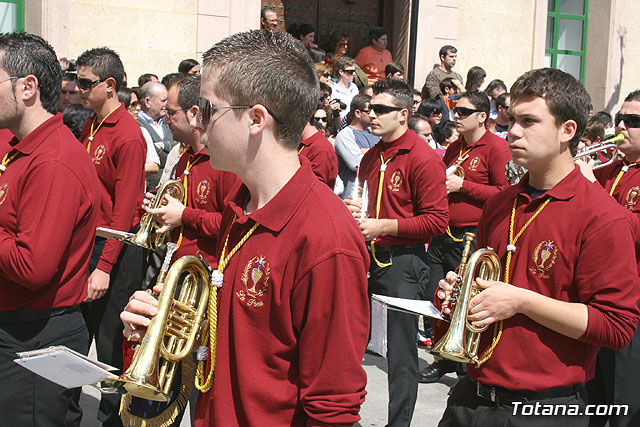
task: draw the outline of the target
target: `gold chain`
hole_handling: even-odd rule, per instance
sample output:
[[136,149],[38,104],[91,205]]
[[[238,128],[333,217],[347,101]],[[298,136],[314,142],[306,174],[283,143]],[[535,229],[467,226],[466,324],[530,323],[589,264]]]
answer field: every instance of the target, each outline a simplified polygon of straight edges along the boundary
[[95,136],[102,125],[108,117],[120,107],[120,103],[119,102],[117,106],[106,115],[100,122],[95,130],[95,132],[93,128],[97,117],[97,112],[93,119],[91,123],[90,131],[90,135],[88,139],[87,152],[90,153],[91,144]]
[[637,163],[633,163],[628,165],[624,164],[622,166],[621,170],[618,174],[609,192],[610,196],[613,196],[613,193],[618,184],[622,177],[628,170],[630,168],[637,165]]
[[[379,219],[379,215],[381,204],[381,198],[382,194],[384,177],[386,169],[387,164],[395,157],[396,153],[393,154],[390,158],[385,161],[382,152],[380,156],[381,161],[380,172],[376,205],[376,214],[375,219]],[[373,258],[375,262],[379,267],[384,268],[392,265],[392,262],[387,263],[383,263],[378,260],[375,254],[375,238],[370,243]],[[367,209],[363,205],[362,209]]]

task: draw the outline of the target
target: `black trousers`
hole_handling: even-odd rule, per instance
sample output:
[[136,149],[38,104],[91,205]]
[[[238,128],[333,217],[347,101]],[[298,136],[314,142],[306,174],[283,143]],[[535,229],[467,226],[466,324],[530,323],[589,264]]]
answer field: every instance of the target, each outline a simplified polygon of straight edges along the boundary
[[[95,301],[82,304],[82,311],[89,330],[90,340],[95,339],[98,360],[120,369],[123,369],[123,352],[122,348],[123,340],[123,327],[120,316],[130,297],[135,291],[141,289],[143,278],[143,257],[145,249],[137,246],[125,244],[122,249],[118,259],[111,272],[109,288],[103,297]],[[103,394],[99,405],[98,418],[106,426],[122,426],[119,414],[120,394]],[[95,269],[105,244],[106,240],[102,238],[96,238],[96,242],[90,261],[90,273]]]
[[[514,415],[514,405],[509,402],[492,402],[476,395],[475,383],[466,375],[453,387],[447,402],[447,407],[439,423],[439,427],[496,427],[501,426],[554,427],[586,427],[588,423],[588,416],[580,415],[560,415],[561,407],[577,407],[580,413],[584,413],[586,406],[582,393],[576,393],[569,396],[523,401],[516,409],[516,415]],[[545,405],[553,405],[553,408],[558,408],[557,415],[542,415]],[[538,416],[534,413],[536,403],[538,407]],[[526,409],[521,405],[527,405]]]
[[[387,310],[387,351],[389,396],[388,415],[388,426],[410,426],[417,397],[418,379],[418,359],[416,338],[417,334],[418,320],[417,316],[392,310]],[[379,261],[385,263],[391,260],[392,265],[384,268],[378,266],[372,258],[371,262],[369,284],[369,292],[388,296],[412,299],[418,299],[419,294],[423,294],[429,280],[429,269],[424,248],[416,246],[414,250],[398,250],[391,252],[376,248],[376,255]]]
[[19,352],[45,348],[52,346],[63,345],[81,353],[87,355],[88,332],[80,310],[76,309],[41,320],[0,325],[0,424],[4,426],[37,427],[46,426],[79,426],[82,416],[82,411],[78,403],[82,388],[66,389],[36,374],[13,362]]
[[610,427],[640,426],[640,394],[637,389],[640,382],[640,329],[636,329],[630,344],[619,352],[608,348],[602,348],[597,356],[595,377],[586,384],[588,399],[589,404],[599,405],[604,404],[629,405],[627,415],[599,416],[595,415],[591,417],[589,425],[593,427],[602,427],[608,422]]

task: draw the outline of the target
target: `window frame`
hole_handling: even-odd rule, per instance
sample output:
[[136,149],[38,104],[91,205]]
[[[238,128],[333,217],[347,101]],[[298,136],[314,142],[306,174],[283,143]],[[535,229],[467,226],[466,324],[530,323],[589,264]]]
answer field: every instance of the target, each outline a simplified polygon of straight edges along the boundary
[[[551,68],[557,68],[557,55],[572,55],[581,57],[580,76],[580,81],[584,83],[586,64],[587,43],[589,8],[589,0],[585,0],[584,11],[584,15],[579,15],[560,13],[560,4],[561,0],[550,0],[555,2],[554,12],[547,11],[547,18],[553,18],[553,27],[552,48],[546,48],[547,41],[545,39],[545,54],[551,54]],[[578,20],[583,22],[582,46],[582,50],[574,50],[558,49],[558,41],[559,37],[558,30],[560,19],[567,19]]]

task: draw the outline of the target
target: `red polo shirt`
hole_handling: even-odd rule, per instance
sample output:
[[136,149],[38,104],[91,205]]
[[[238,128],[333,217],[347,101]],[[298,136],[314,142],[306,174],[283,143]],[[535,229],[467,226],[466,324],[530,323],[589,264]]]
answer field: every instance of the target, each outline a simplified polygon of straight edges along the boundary
[[352,425],[360,419],[358,413],[365,396],[366,375],[361,365],[368,337],[369,315],[367,292],[368,255],[360,231],[346,207],[326,186],[317,180],[306,160],[302,159],[302,166],[278,194],[263,207],[248,215],[242,213],[248,192],[243,185],[224,210],[218,249],[219,254],[228,234],[227,254],[256,222],[260,225],[231,259],[224,272],[224,282],[219,294],[217,357],[213,387],[210,392],[200,396],[196,409],[196,425],[201,426],[343,426]]
[[324,135],[322,131],[318,131],[310,137],[300,142],[299,149],[299,157],[305,157],[309,160],[312,169],[314,173],[321,181],[325,183],[333,190],[338,173],[338,162],[336,153],[332,145]]
[[[583,383],[593,377],[597,352],[601,346],[620,349],[628,344],[637,326],[639,311],[636,303],[640,295],[640,284],[635,261],[631,225],[623,210],[602,189],[585,179],[577,166],[572,172],[544,195],[531,200],[525,190],[525,179],[494,197],[486,204],[478,229],[478,248],[491,246],[501,260],[504,274],[510,219],[514,197],[518,197],[514,228],[514,233],[521,229],[548,196],[552,200],[531,223],[518,240],[510,266],[512,284],[558,300],[586,304],[588,311],[588,325],[585,334],[577,340],[565,336],[546,328],[520,313],[504,321],[504,330],[491,358],[479,368],[469,367],[468,372],[473,379],[485,384],[505,387],[512,390],[528,390],[541,391],[554,387]],[[483,353],[491,342],[494,325],[482,334],[479,354]]]
[[19,153],[0,177],[0,311],[9,311],[21,308],[38,310],[77,305],[86,298],[89,260],[93,246],[99,211],[100,191],[96,173],[86,152],[62,121],[62,114],[57,114],[42,124],[20,141],[15,138],[0,145],[0,158],[9,153]]
[[[89,154],[97,172],[101,185],[101,194],[100,215],[98,226],[124,231],[130,231],[137,215],[137,208],[141,205],[144,192],[144,165],[146,157],[146,143],[139,126],[133,118],[121,104],[104,122],[94,135],[94,139],[91,143]],[[108,239],[96,268],[109,273],[116,262],[123,243]],[[80,140],[86,149],[89,143],[91,124],[95,116],[91,116],[83,127]],[[98,120],[94,125],[94,132],[98,125]]]
[[450,218],[449,225],[455,227],[477,226],[484,204],[493,196],[508,186],[505,174],[505,165],[511,158],[506,141],[487,130],[482,137],[473,144],[467,145],[462,136],[448,147],[443,159],[444,163],[448,167],[454,164],[461,152],[469,155],[461,164],[465,172],[462,188],[459,192],[449,194],[449,206]]
[[[612,195],[617,202],[624,207],[634,227],[636,242],[636,252],[639,262],[640,260],[640,165],[636,165],[630,167],[622,176],[615,188]],[[609,194],[615,180],[624,165],[622,160],[593,171],[596,178],[605,190]]]
[[[182,214],[183,230],[183,238],[180,246],[174,255],[174,261],[185,255],[196,255],[199,251],[212,267],[217,267],[218,258],[216,251],[217,240],[219,235],[222,212],[232,189],[238,184],[239,180],[235,174],[213,169],[209,162],[209,156],[204,150],[194,153],[190,147],[179,159],[176,169],[176,175],[180,181],[184,183],[184,172],[188,162],[194,162],[189,170],[187,185],[187,204]],[[172,241],[177,241],[181,228],[177,228],[172,231]]]
[[380,141],[365,154],[360,164],[360,175],[366,180],[368,188],[368,217],[375,218],[382,153],[385,161],[392,158],[386,167],[382,189],[379,218],[398,219],[398,231],[397,236],[383,234],[376,239],[376,245],[410,245],[430,242],[432,238],[445,232],[448,221],[448,207],[446,194],[444,165],[435,151],[426,144],[411,130],[407,130],[402,136],[391,142]]

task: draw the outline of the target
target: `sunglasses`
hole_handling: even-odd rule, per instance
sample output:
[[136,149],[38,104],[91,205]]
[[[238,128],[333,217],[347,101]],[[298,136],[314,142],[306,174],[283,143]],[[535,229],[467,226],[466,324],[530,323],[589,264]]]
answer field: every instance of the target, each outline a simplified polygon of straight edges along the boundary
[[317,121],[321,121],[326,123],[328,122],[328,118],[326,117],[315,117],[313,118]]
[[[216,111],[224,109],[249,109],[254,106],[213,106],[209,100],[205,98],[199,98],[198,107],[199,105],[199,111],[198,113],[200,122],[205,129],[211,123],[211,119],[213,115]],[[267,111],[279,125],[284,123],[280,120],[268,107],[264,106]]]
[[614,124],[618,127],[623,120],[626,128],[640,128],[640,115],[634,114],[621,114],[619,113],[615,115]]
[[353,75],[355,73],[355,69],[344,69],[343,72]]
[[338,44],[337,42],[337,46],[341,47],[345,47],[348,46],[348,42],[339,42]]
[[90,90],[96,85],[107,80],[110,77],[106,77],[106,78],[95,80],[94,81],[84,78],[77,78],[77,85],[80,90],[86,91]]
[[331,73],[328,72],[324,72],[322,75],[322,76],[327,78],[331,77]]
[[400,111],[404,109],[405,108],[399,107],[391,106],[384,104],[370,104],[369,106],[369,110],[373,110],[376,115],[380,115],[387,114],[393,111]]
[[471,115],[472,114],[482,112],[481,110],[474,109],[463,107],[454,107],[453,110],[454,115],[457,115],[456,114],[461,118],[465,118]]
[[329,94],[326,94],[326,93],[322,95],[319,99],[319,101],[323,101],[327,99],[329,96]]

